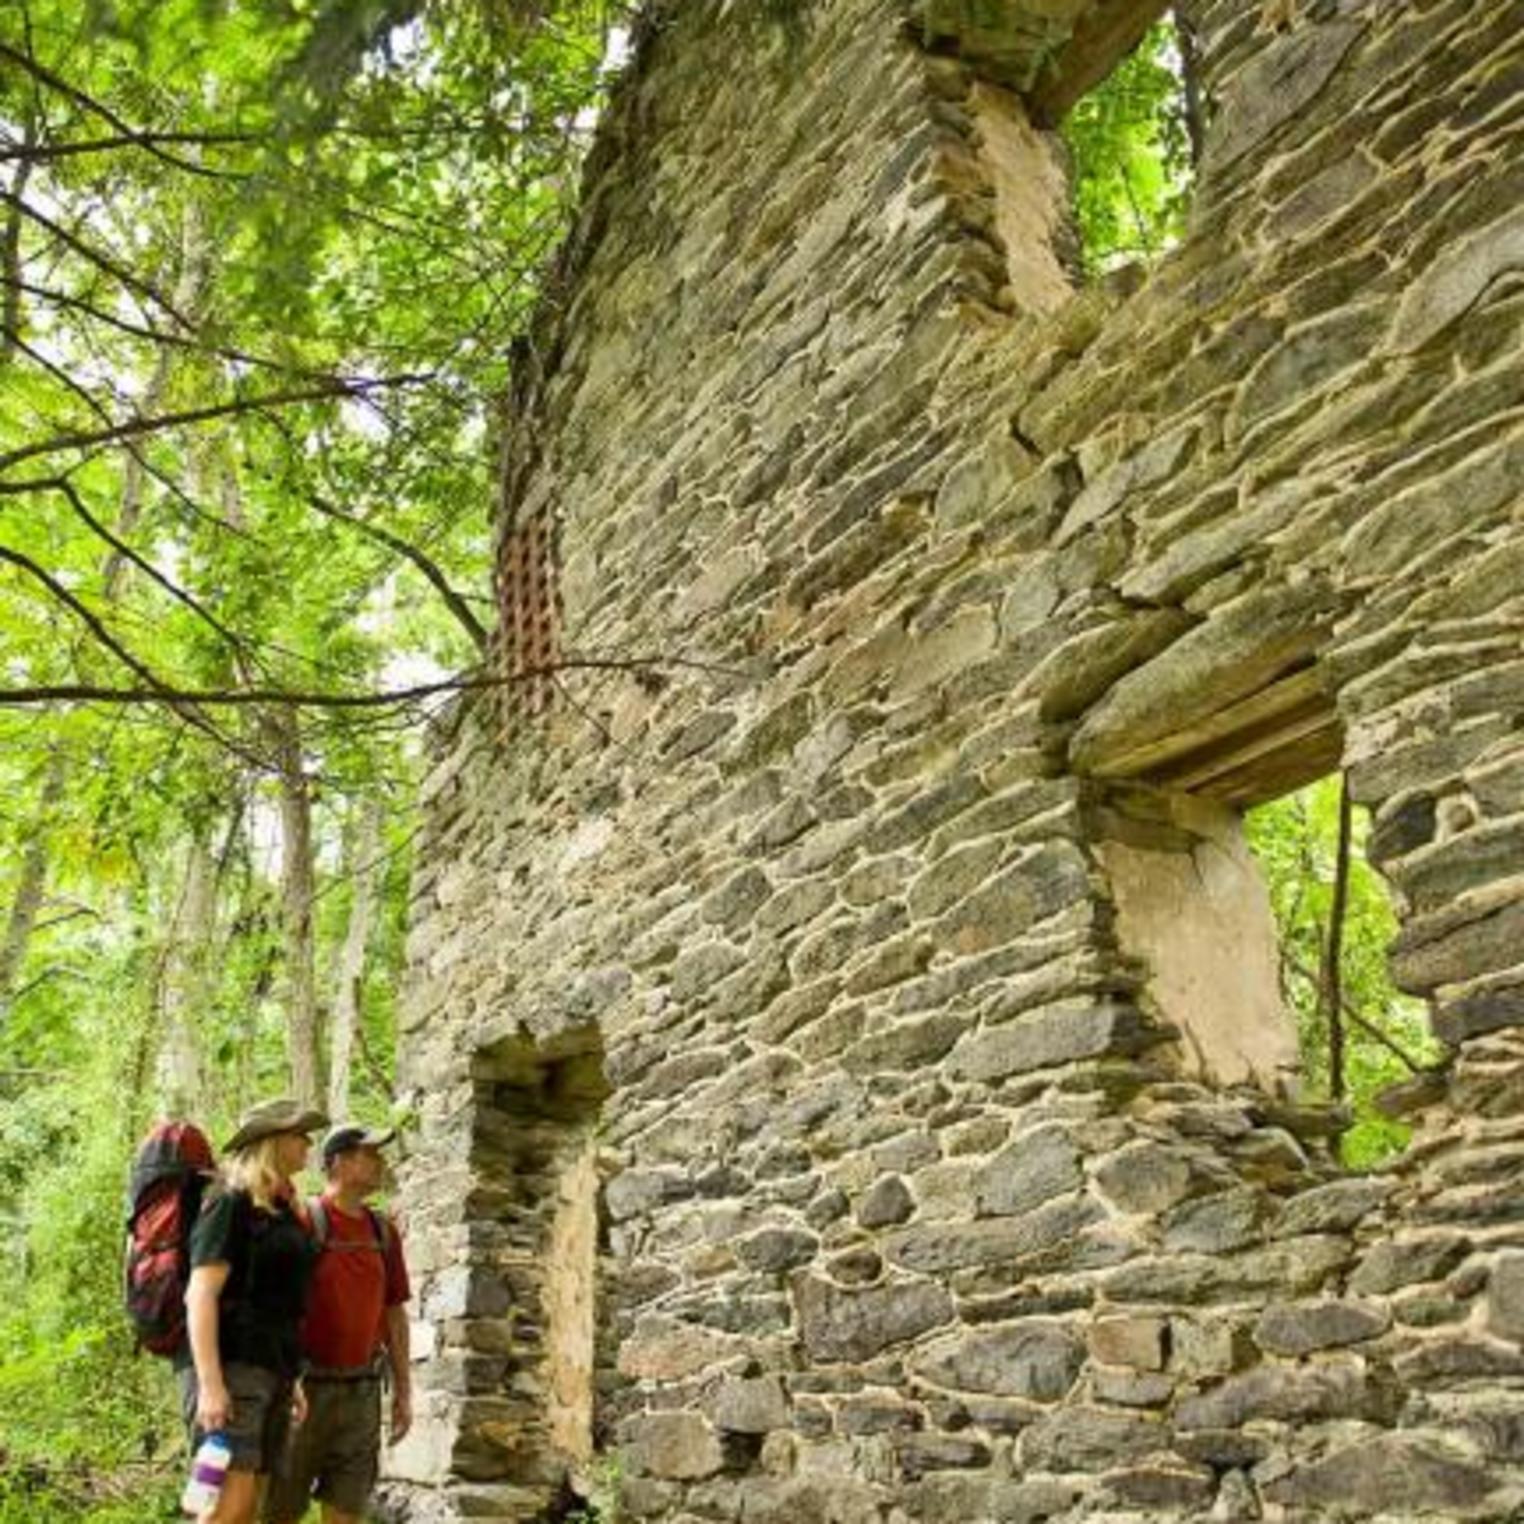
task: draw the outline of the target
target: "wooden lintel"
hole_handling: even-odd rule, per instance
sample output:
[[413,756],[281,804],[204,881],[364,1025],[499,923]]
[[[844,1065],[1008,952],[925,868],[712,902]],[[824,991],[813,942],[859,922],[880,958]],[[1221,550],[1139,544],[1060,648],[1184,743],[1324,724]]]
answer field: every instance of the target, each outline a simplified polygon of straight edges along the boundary
[[1162,773],[1153,774],[1150,780],[1170,788],[1191,792],[1212,792],[1212,783],[1275,753],[1285,750],[1330,727],[1333,719],[1325,700],[1305,704],[1290,712],[1275,716],[1260,726],[1234,733],[1209,749],[1191,753]]
[[1166,10],[1171,0],[1099,0],[1076,25],[1068,41],[1048,63],[1025,97],[1032,122],[1042,128],[1054,128],[1085,94],[1107,77],[1116,64],[1136,47],[1150,27]]
[[1095,771],[1105,777],[1147,779],[1182,760],[1228,738],[1316,702],[1322,702],[1322,679],[1310,661],[1249,695],[1163,737],[1107,761]]

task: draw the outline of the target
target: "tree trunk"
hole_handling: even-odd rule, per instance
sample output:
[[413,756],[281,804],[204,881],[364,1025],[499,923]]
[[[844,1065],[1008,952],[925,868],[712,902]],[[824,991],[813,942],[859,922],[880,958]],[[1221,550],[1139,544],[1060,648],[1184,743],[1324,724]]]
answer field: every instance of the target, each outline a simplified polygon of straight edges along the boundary
[[49,757],[36,811],[32,818],[16,890],[0,945],[0,1024],[4,1019],[15,991],[38,915],[45,897],[48,867],[47,836],[52,814],[62,798],[65,776],[63,757],[55,750]]
[[[193,204],[186,207],[181,228],[181,258],[172,296],[176,309],[199,326],[206,301],[211,252],[198,209]],[[144,456],[138,449],[128,449],[123,468],[123,487],[116,529],[119,538],[130,540],[141,519],[146,475]],[[144,416],[154,415],[167,392],[178,361],[183,359],[172,344],[160,344],[138,411]],[[114,601],[120,594],[130,563],[116,550],[107,555],[102,575],[106,600]]]
[[215,930],[217,867],[207,832],[196,832],[187,847],[185,872],[176,914],[172,920],[164,956],[160,1001],[163,1038],[158,1061],[158,1090],[165,1113],[177,1117],[204,1108],[206,1096],[199,1027],[209,1004]]
[[9,190],[9,210],[0,239],[0,278],[3,282],[3,321],[0,325],[0,369],[11,360],[19,343],[23,318],[22,289],[22,263],[23,199],[34,161],[24,155],[35,145],[38,125],[35,110],[29,113],[24,124],[20,146],[23,154],[13,174]]
[[282,857],[281,872],[282,917],[287,1019],[287,1044],[292,1093],[305,1104],[318,1105],[324,1095],[320,1017],[316,995],[313,916],[314,890],[311,787],[303,766],[300,725],[295,709],[282,707],[273,711],[267,721],[274,746],[279,776]]
[[380,797],[372,797],[363,804],[354,836],[350,874],[353,898],[335,979],[331,1041],[328,1111],[335,1120],[348,1115],[352,1056],[355,1035],[361,1019],[365,957],[375,917],[379,888],[384,869],[381,852],[383,811]]
[[1330,1095],[1334,1101],[1342,1101],[1346,1092],[1342,955],[1349,882],[1352,829],[1352,805],[1347,778],[1341,779],[1335,875],[1321,978],[1323,1004],[1328,1022],[1329,1046],[1328,1058]]

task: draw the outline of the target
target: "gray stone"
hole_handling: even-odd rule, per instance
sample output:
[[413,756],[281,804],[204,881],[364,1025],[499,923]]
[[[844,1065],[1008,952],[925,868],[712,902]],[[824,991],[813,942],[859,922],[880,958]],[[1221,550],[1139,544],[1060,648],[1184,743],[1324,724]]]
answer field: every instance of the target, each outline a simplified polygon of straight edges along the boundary
[[693,1193],[693,1184],[683,1175],[674,1169],[631,1169],[614,1176],[605,1187],[604,1196],[605,1207],[613,1221],[617,1222],[648,1213],[664,1203],[685,1198]]
[[703,911],[705,920],[733,928],[746,920],[769,898],[771,886],[766,875],[757,868],[748,868],[740,872],[705,901]]
[[937,1061],[951,1050],[968,1025],[966,1018],[949,1014],[937,1014],[917,1020],[888,1024],[868,1034],[847,1053],[844,1062],[850,1072],[867,1075],[896,1070],[915,1070]]
[[1349,1289],[1357,1295],[1377,1295],[1387,1293],[1403,1286],[1442,1279],[1464,1258],[1470,1247],[1469,1240],[1458,1234],[1441,1232],[1422,1238],[1409,1237],[1377,1243],[1361,1261],[1350,1281]]
[[864,1194],[858,1205],[856,1214],[858,1222],[864,1227],[875,1228],[903,1223],[913,1214],[915,1204],[910,1190],[898,1175],[888,1175],[879,1179]]
[[1022,1013],[1005,1024],[965,1036],[948,1058],[951,1073],[963,1078],[988,1081],[1102,1056],[1136,1053],[1157,1039],[1157,1035],[1132,1006],[1068,1001]]
[[1074,1484],[1055,1480],[1022,1480],[956,1473],[933,1474],[904,1490],[905,1507],[910,1517],[928,1524],[1038,1524],[1063,1515],[1076,1499],[1078,1489]]
[[1269,1501],[1293,1507],[1355,1509],[1367,1514],[1392,1514],[1408,1517],[1436,1514],[1446,1518],[1499,1516],[1493,1512],[1477,1513],[1498,1489],[1501,1480],[1467,1457],[1448,1451],[1430,1437],[1381,1435],[1337,1451],[1322,1460],[1294,1467],[1289,1474],[1268,1483],[1264,1490]]
[[1021,1217],[996,1219],[967,1225],[946,1224],[906,1229],[890,1238],[885,1251],[891,1261],[913,1271],[932,1274],[973,1266],[1014,1263],[1072,1239],[1082,1229],[1100,1220],[1105,1214],[1095,1202],[1080,1198],[1052,1202]]
[[1372,1179],[1339,1180],[1305,1191],[1286,1202],[1275,1221],[1274,1234],[1279,1238],[1311,1233],[1345,1232],[1355,1227],[1391,1195],[1391,1182]]
[[1132,1214],[1157,1214],[1173,1206],[1184,1198],[1190,1188],[1192,1172],[1188,1159],[1182,1152],[1149,1142],[1137,1142],[1104,1159],[1095,1169],[1096,1184],[1106,1198],[1121,1212]]
[[1272,1354],[1297,1357],[1319,1350],[1359,1343],[1381,1336],[1391,1324],[1391,1314],[1386,1308],[1371,1304],[1335,1301],[1280,1303],[1266,1309],[1255,1328],[1254,1337],[1261,1348]]
[[1118,1502],[1127,1507],[1161,1511],[1181,1509],[1199,1510],[1211,1501],[1215,1490],[1215,1480],[1210,1470],[1163,1464],[1128,1468],[1107,1474],[1104,1478],[1106,1489]]
[[793,1280],[793,1294],[798,1313],[800,1336],[812,1357],[826,1361],[861,1361],[871,1359],[897,1344],[912,1340],[953,1320],[953,1301],[944,1287],[925,1281],[901,1282],[861,1289],[841,1288],[815,1276],[800,1274]]
[[1473,306],[1495,280],[1524,267],[1524,208],[1516,208],[1490,224],[1452,241],[1406,291],[1392,322],[1389,346],[1399,352],[1410,352],[1424,346]]
[[717,1435],[701,1415],[693,1412],[658,1412],[637,1415],[623,1423],[620,1432],[620,1451],[632,1467],[661,1478],[691,1480],[716,1474],[724,1465],[724,1453]]
[[1226,130],[1213,142],[1209,170],[1220,173],[1276,131],[1282,124],[1306,112],[1365,28],[1362,20],[1351,20],[1299,27],[1285,41],[1272,48],[1261,50],[1234,79],[1233,90],[1218,108],[1225,116]]
[[1048,1199],[1074,1191],[1083,1183],[1078,1153],[1067,1133],[1060,1128],[1045,1128],[1019,1136],[1012,1145],[989,1162],[981,1172],[978,1187],[978,1205],[981,1215],[1014,1215],[1032,1209]]
[[808,1263],[817,1252],[819,1241],[814,1233],[792,1228],[766,1228],[736,1242],[735,1249],[737,1256],[747,1268],[767,1273],[779,1273]]
[[1253,1189],[1240,1189],[1186,1202],[1169,1213],[1163,1221],[1163,1242],[1166,1250],[1222,1253],[1255,1242],[1263,1236],[1262,1224],[1269,1211],[1263,1192]]
[[734,1433],[761,1434],[786,1427],[789,1421],[788,1403],[779,1378],[774,1375],[751,1379],[727,1379],[718,1385],[706,1404],[706,1410],[717,1429]]
[[1083,1406],[1068,1406],[1024,1430],[1017,1445],[1023,1468],[1056,1473],[1103,1470],[1131,1457],[1138,1457],[1168,1446],[1171,1429],[1155,1417]]
[[1361,1417],[1377,1422],[1390,1421],[1395,1415],[1394,1393],[1370,1377],[1360,1363],[1329,1363],[1317,1366],[1293,1367],[1261,1367],[1230,1377],[1211,1391],[1179,1403],[1175,1420],[1183,1430],[1236,1428],[1259,1419],[1302,1422]]
[[919,1374],[936,1385],[954,1390],[1025,1398],[1044,1403],[1060,1401],[1073,1387],[1085,1359],[1084,1345],[1074,1332],[1060,1323],[1033,1322],[963,1334],[955,1343],[935,1350],[915,1363]]
[[1510,1251],[1500,1255],[1492,1268],[1488,1279],[1487,1300],[1487,1326],[1495,1336],[1524,1344],[1524,1252]]
[[932,1472],[961,1469],[984,1469],[990,1462],[989,1446],[980,1439],[948,1435],[910,1433],[897,1435],[894,1440],[894,1452],[902,1476],[910,1483]]
[[744,965],[746,958],[741,950],[727,943],[713,942],[699,945],[682,954],[672,968],[670,980],[671,996],[681,1003],[704,997],[726,976]]

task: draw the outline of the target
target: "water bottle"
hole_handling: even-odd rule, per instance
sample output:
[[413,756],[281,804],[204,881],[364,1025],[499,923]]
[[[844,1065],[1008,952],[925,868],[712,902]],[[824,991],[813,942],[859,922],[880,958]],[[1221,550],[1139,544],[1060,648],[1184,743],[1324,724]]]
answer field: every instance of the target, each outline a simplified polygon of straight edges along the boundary
[[181,1500],[182,1513],[197,1518],[215,1503],[221,1491],[231,1458],[231,1446],[222,1432],[212,1432],[205,1437],[194,1455],[189,1476]]

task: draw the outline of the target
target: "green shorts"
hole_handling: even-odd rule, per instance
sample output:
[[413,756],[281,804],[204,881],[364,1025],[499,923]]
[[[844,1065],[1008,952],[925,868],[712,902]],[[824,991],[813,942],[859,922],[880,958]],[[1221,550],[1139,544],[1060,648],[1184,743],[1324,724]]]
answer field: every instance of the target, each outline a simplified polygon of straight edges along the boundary
[[377,1479],[381,1433],[381,1381],[378,1374],[359,1379],[334,1379],[311,1375],[303,1382],[308,1402],[307,1421],[291,1431],[290,1440],[278,1463],[266,1499],[264,1517],[268,1524],[292,1524],[301,1518],[313,1498],[345,1513],[363,1517]]
[[[261,1367],[234,1362],[225,1366],[223,1373],[231,1404],[231,1416],[223,1431],[231,1448],[230,1469],[261,1474],[271,1473],[285,1450],[290,1426],[293,1381]],[[179,1372],[182,1409],[194,1449],[205,1436],[195,1421],[198,1389],[194,1368],[187,1367]]]

